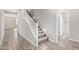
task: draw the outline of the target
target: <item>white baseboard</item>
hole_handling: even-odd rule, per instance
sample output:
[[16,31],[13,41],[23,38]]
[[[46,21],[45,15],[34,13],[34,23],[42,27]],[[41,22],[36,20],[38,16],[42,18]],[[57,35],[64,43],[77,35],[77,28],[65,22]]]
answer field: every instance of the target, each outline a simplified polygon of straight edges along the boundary
[[54,40],[50,39],[49,39],[50,42],[58,43],[59,42]]
[[74,42],[79,42],[79,40],[78,40],[71,38],[69,37],[71,36],[66,36],[65,38],[64,36],[64,40],[66,38],[69,40],[76,41]]
[[[79,40],[76,40],[75,38],[75,40],[71,38],[67,39],[69,40],[73,40],[71,41],[79,42]],[[58,41],[53,40],[49,39],[49,41],[56,43],[58,43]]]
[[76,40],[75,38],[75,40],[71,38],[68,39],[76,42],[79,42],[79,40]]

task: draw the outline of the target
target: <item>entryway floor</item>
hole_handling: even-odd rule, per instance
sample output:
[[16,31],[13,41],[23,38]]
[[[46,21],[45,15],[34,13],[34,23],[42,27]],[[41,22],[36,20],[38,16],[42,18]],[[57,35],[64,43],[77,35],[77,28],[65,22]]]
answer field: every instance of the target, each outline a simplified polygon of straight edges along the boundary
[[46,41],[39,43],[38,51],[39,50],[79,50],[79,42],[74,41],[67,39],[61,39],[58,43],[47,41]]
[[0,50],[79,50],[79,42],[73,41],[66,38],[67,39],[61,39],[58,43],[47,41],[46,41],[39,43],[38,48],[35,47],[25,39],[20,35],[17,33],[17,29],[16,28],[12,28],[14,29],[5,30],[4,38],[1,45]]
[[0,49],[3,50],[35,50],[36,48],[25,39],[20,35],[17,33],[17,29],[15,28],[13,29],[5,30],[4,38],[1,45]]

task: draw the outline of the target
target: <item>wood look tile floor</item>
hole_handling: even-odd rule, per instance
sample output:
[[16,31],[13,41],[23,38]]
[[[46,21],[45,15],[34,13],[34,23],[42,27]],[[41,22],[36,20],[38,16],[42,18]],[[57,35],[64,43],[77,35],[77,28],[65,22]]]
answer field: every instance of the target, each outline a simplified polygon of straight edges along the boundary
[[4,38],[1,45],[0,49],[3,50],[35,50],[36,48],[25,39],[21,36],[18,34],[17,33],[17,29],[15,28],[16,29],[5,30]]
[[0,50],[78,50],[79,48],[79,42],[74,41],[67,39],[69,38],[63,39],[62,39],[57,43],[52,42],[48,41],[44,41],[39,43],[38,48],[35,47],[31,44],[25,39],[21,36],[18,34],[17,33],[17,29],[16,28],[14,29],[10,29],[5,31],[4,38],[1,45]]
[[39,50],[79,50],[79,42],[74,41],[66,39],[62,39],[58,42],[60,43],[49,42],[51,41],[46,41],[39,43],[38,51]]

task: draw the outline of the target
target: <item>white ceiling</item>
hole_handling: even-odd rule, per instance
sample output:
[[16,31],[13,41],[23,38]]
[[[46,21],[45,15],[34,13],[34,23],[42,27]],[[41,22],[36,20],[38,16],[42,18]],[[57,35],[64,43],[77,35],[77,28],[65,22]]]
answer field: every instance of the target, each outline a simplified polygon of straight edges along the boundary
[[18,10],[19,9],[5,9],[5,11],[14,12],[16,12],[17,14]]
[[6,16],[10,16],[17,17],[17,14],[19,10],[17,9],[5,9],[4,12],[5,17]]

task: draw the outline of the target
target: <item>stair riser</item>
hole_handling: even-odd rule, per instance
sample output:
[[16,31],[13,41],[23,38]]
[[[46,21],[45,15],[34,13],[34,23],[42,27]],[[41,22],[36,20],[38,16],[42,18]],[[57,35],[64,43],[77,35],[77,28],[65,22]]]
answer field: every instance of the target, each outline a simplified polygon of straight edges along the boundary
[[45,43],[43,42],[48,41],[48,38],[41,40],[39,40],[38,44],[43,43],[41,42]]
[[38,31],[38,34],[43,33],[45,32],[42,31]]
[[46,34],[43,35],[39,36],[37,37],[39,38],[46,37]]
[[48,39],[48,38],[41,28],[40,27],[39,25],[38,30],[38,40],[39,42],[43,41],[47,41]]

